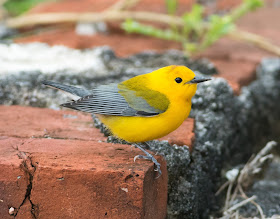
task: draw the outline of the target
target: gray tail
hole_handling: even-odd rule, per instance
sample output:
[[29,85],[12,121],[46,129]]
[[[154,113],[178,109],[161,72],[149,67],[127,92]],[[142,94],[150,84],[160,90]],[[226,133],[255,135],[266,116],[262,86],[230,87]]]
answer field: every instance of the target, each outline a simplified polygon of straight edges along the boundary
[[76,87],[70,85],[66,85],[51,81],[44,81],[41,83],[47,86],[61,90],[67,92],[76,96],[82,97],[87,96],[93,94],[88,90]]

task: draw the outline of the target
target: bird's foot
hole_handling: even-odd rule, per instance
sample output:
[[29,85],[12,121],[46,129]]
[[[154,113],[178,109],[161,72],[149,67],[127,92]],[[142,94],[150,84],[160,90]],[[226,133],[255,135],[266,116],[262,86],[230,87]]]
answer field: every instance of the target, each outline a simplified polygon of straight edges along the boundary
[[143,149],[140,145],[135,144],[136,147],[140,149],[140,150],[146,154],[146,156],[142,155],[138,155],[134,157],[134,161],[135,163],[136,159],[144,159],[152,161],[155,165],[157,167],[153,170],[156,171],[158,172],[158,176],[155,178],[159,178],[160,177],[162,173],[160,167],[161,166],[159,162],[149,153]]

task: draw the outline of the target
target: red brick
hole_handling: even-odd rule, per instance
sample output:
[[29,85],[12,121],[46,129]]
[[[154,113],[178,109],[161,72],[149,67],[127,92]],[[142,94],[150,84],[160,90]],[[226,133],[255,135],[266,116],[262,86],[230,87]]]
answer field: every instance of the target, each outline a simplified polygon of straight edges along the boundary
[[[15,106],[0,106],[0,112],[1,110],[0,118],[2,129],[0,126],[0,136],[5,136],[26,138],[30,137],[37,138],[52,138],[75,139],[97,141],[107,141],[103,134],[99,132],[99,130],[94,127],[92,119],[90,115],[70,110],[57,111],[49,109]],[[170,144],[185,145],[191,147],[194,137],[193,128],[194,130],[194,119],[188,118],[179,128],[168,135],[158,140],[168,140]]]
[[[163,175],[155,180],[156,174],[153,163],[143,160],[133,161],[133,157],[140,153],[138,149],[125,145],[112,144],[103,142],[105,139],[98,129],[92,127],[91,117],[75,112],[13,106],[14,107],[0,106],[0,138],[0,181],[1,189],[0,215],[9,218],[8,209],[13,206],[18,212],[16,217],[29,218],[31,214],[32,202],[35,210],[33,213],[40,218],[104,218],[106,213],[108,218],[165,218],[167,201],[167,175],[165,162],[160,156],[156,157],[162,165]],[[30,197],[31,203],[27,198],[23,205],[27,187],[32,181],[32,187]],[[44,138],[44,129],[49,130],[51,138]],[[64,114],[72,114],[71,118],[64,118]],[[65,131],[71,132],[71,136]],[[72,117],[77,114],[77,118]]]
[[94,127],[91,116],[88,114],[81,113],[68,110],[69,111],[57,111],[49,109],[27,107],[17,106],[0,106],[0,112],[1,110],[0,119],[1,123],[0,132],[0,136],[22,137],[25,138],[31,137],[36,138],[48,138],[46,137],[55,138],[74,139],[87,140],[100,140],[104,141],[105,137]]
[[227,80],[230,85],[231,85],[233,89],[235,94],[239,94],[240,92],[241,87],[246,86],[250,84],[250,82],[254,81],[256,77],[255,71],[257,64],[258,63],[235,60],[231,60],[230,62],[226,62],[222,60],[214,59],[212,59],[212,61],[217,68],[220,73],[217,77],[222,77]]
[[1,218],[11,218],[9,214],[9,208],[14,207],[17,211],[17,209],[22,203],[25,198],[26,190],[28,183],[28,177],[22,167],[22,160],[18,156],[17,147],[24,142],[21,140],[11,139],[11,140],[7,137],[0,136],[0,214]]
[[192,149],[192,144],[194,140],[194,119],[190,118],[188,118],[188,119],[184,121],[182,125],[177,129],[166,136],[159,139],[160,140],[168,140],[168,141],[171,145],[174,144],[182,146],[185,145],[189,146],[190,150]]
[[[30,208],[31,210],[32,206],[30,202],[28,201],[26,201],[20,208],[20,209],[17,214],[16,217],[18,219],[34,219],[34,216],[32,214]],[[8,217],[9,219],[12,217]]]

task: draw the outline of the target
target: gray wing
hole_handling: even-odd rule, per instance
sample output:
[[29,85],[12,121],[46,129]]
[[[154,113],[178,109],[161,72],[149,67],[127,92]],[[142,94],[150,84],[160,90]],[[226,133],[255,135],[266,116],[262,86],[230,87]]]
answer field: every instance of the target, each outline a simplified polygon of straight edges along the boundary
[[[148,107],[145,105],[149,104],[145,101],[139,101],[138,104],[142,105],[142,107],[139,111],[139,107],[134,108],[128,104],[124,97],[119,93],[118,84],[111,84],[109,85],[103,85],[96,88],[91,91],[92,94],[83,97],[76,101],[71,102],[62,104],[62,106],[73,109],[81,111],[90,113],[106,115],[125,116],[152,116],[160,114],[155,110],[153,111],[150,106]],[[147,109],[146,111],[141,109]]]
[[81,88],[76,87],[69,85],[65,85],[57,82],[49,81],[42,81],[42,85],[43,84],[52,88],[55,88],[66,92],[79,97],[83,97],[91,94],[92,93],[88,90]]

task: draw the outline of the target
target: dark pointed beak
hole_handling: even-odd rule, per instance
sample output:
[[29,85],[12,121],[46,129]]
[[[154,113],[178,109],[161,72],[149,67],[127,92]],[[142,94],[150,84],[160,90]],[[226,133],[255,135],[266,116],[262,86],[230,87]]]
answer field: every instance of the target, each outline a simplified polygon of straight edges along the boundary
[[210,78],[196,77],[193,78],[193,79],[185,83],[186,84],[192,84],[199,83],[211,80]]

